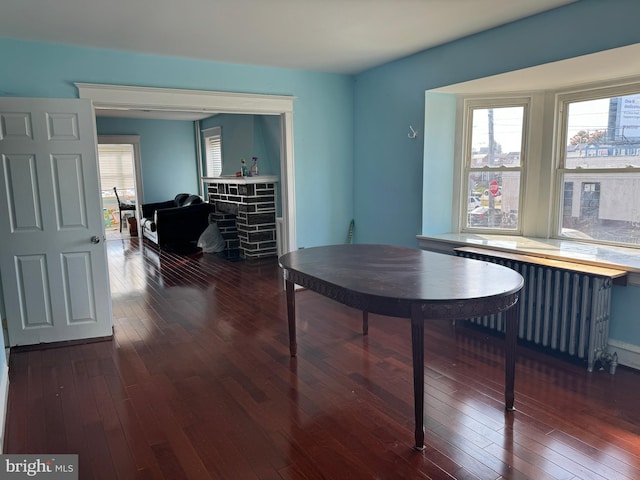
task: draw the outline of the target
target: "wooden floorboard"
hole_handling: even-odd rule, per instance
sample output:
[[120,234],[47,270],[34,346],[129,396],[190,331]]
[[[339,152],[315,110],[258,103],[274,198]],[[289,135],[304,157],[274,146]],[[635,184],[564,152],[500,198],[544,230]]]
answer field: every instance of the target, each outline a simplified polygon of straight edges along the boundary
[[135,238],[107,241],[115,336],[104,341],[11,352],[9,402],[4,445],[5,453],[78,453],[81,479],[159,479],[282,480],[365,479],[500,480],[509,479],[592,480],[635,480],[640,478],[640,372],[620,366],[614,376],[605,371],[587,372],[584,363],[519,345],[516,372],[516,412],[504,413],[502,339],[479,328],[445,322],[429,322],[425,329],[425,451],[413,451],[413,413],[410,326],[408,320],[369,315],[369,336],[361,336],[361,313],[309,291],[297,291],[298,358],[289,358],[285,300],[282,278],[276,259],[232,262],[215,255],[163,253]]

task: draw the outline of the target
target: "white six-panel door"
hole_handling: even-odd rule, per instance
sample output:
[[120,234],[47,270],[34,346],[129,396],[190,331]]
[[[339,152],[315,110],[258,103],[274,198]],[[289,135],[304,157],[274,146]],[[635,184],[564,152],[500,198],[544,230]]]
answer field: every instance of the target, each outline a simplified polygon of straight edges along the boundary
[[108,336],[112,335],[111,307],[96,154],[95,122],[91,104],[89,100],[10,98],[0,98],[0,275],[3,291],[10,346],[25,345]]

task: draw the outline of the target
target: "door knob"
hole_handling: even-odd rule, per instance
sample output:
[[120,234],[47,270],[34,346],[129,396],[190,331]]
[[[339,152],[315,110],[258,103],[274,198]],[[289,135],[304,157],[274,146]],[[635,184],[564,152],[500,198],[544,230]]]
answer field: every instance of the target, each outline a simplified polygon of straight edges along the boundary
[[99,244],[101,240],[99,236],[95,235],[91,237],[91,243],[95,244]]

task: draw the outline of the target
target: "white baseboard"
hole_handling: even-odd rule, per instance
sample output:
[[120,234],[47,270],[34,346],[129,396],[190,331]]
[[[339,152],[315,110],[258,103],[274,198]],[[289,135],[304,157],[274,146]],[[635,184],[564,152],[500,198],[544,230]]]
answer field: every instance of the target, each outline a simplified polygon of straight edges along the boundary
[[4,435],[8,404],[9,382],[8,370],[8,366],[5,362],[1,370],[2,377],[0,381],[0,453],[4,452]]
[[621,365],[640,370],[640,347],[636,345],[630,344],[609,338],[608,345],[608,353],[612,354],[617,352],[618,362]]

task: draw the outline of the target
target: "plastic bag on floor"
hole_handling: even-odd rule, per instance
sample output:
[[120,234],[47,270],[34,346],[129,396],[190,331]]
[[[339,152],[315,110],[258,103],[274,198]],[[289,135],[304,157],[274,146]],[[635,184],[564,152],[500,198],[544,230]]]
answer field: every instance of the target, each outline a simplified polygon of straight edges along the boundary
[[216,223],[214,223],[209,225],[200,236],[197,245],[205,253],[216,253],[224,251],[225,247],[225,242]]

